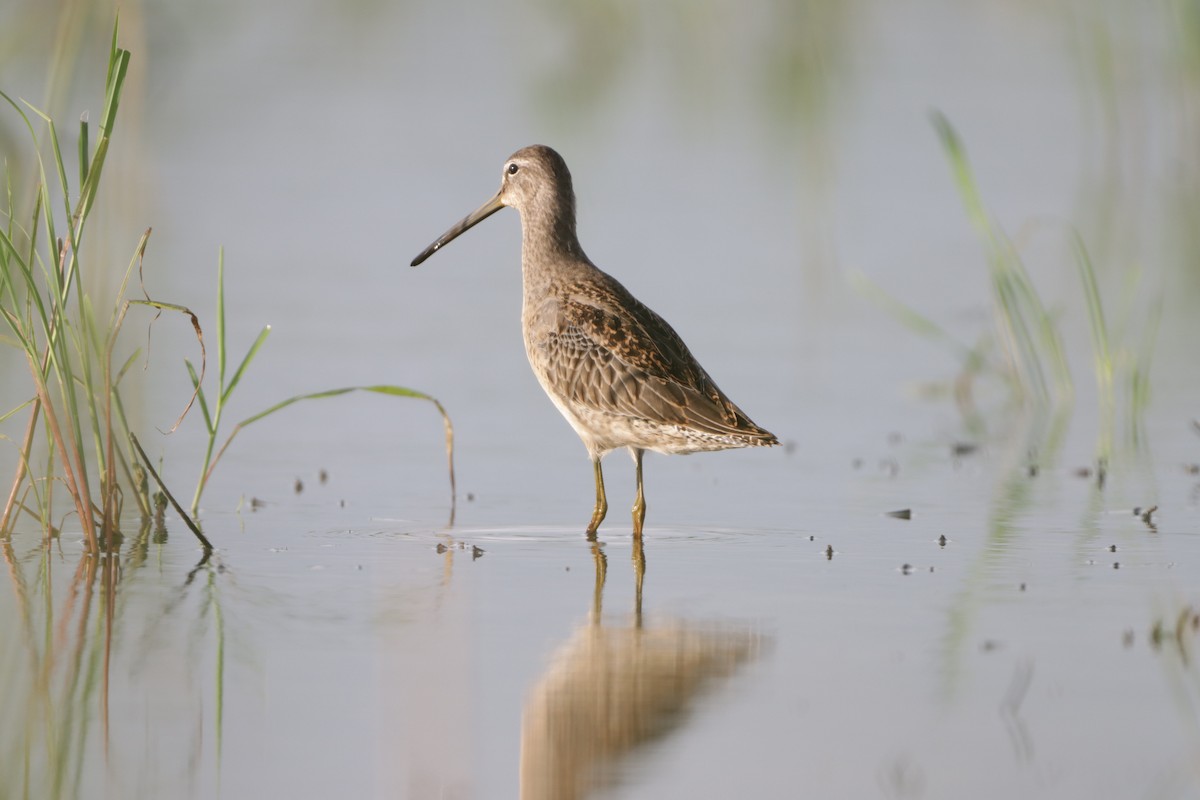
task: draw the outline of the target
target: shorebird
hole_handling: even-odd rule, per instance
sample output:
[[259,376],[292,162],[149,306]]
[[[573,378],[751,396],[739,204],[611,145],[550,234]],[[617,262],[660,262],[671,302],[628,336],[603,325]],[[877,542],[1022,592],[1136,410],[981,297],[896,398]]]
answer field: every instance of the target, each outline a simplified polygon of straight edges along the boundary
[[516,151],[504,164],[500,189],[491,199],[446,231],[410,263],[414,268],[459,235],[508,205],[518,210],[522,223],[523,307],[522,324],[527,357],[542,388],[583,441],[593,464],[596,500],[586,534],[593,538],[608,509],[601,465],[602,457],[616,448],[628,448],[635,462],[637,491],[632,513],[634,537],[641,537],[645,515],[642,464],[644,451],[677,454],[779,444],[776,436],[755,424],[719,389],[669,324],[588,259],[577,238],[574,190],[570,173],[562,157],[550,147],[535,145]]

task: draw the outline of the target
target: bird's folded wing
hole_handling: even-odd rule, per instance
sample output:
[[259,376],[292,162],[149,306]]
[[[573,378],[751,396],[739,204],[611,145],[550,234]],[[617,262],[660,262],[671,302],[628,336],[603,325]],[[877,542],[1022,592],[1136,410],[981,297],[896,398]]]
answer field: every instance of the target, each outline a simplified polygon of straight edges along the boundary
[[570,299],[558,305],[557,324],[541,338],[553,384],[570,400],[596,410],[650,420],[660,424],[676,424],[719,435],[737,433],[753,435],[758,430],[717,387],[672,328],[654,312],[628,295],[619,313],[604,305]]

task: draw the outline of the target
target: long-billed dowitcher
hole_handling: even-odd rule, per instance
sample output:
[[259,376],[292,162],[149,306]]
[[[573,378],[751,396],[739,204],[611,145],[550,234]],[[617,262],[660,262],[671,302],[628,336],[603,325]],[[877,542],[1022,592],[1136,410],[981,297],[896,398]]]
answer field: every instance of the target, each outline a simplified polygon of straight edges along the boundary
[[627,446],[636,464],[637,495],[633,510],[633,535],[642,534],[646,505],[643,492],[642,461],[645,449],[672,455],[779,443],[774,435],[754,424],[716,385],[673,329],[614,279],[591,263],[577,239],[574,195],[570,173],[562,157],[550,147],[535,145],[518,150],[504,164],[500,189],[490,200],[449,229],[411,262],[414,267],[461,234],[507,205],[518,209],[522,222],[523,310],[522,323],[527,357],[542,387],[585,444],[593,464],[597,500],[586,533],[593,536],[608,510],[600,459],[610,451]]

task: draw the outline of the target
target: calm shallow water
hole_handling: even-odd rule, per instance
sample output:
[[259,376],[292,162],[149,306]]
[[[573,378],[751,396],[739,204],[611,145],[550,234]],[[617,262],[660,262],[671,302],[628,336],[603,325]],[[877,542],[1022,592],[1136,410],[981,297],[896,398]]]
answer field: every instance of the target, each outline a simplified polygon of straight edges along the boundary
[[[1066,476],[1011,477],[1031,498],[977,505],[972,494],[999,479],[984,457],[956,465],[949,457],[909,480],[844,477],[860,501],[840,509],[799,502],[790,528],[765,528],[755,507],[753,525],[734,525],[737,501],[709,510],[722,524],[649,528],[639,604],[634,544],[618,519],[600,538],[605,578],[598,588],[597,550],[572,526],[440,528],[331,509],[337,481],[254,513],[210,517],[205,530],[222,548],[208,563],[176,525],[165,544],[127,545],[115,593],[100,575],[90,587],[96,607],[114,597],[111,648],[104,661],[105,613],[70,605],[66,596],[80,541],[66,535],[46,566],[29,540],[8,550],[10,572],[31,595],[52,594],[58,612],[45,628],[54,687],[81,668],[74,691],[17,700],[28,653],[42,650],[43,608],[10,592],[2,607],[8,619],[32,619],[31,640],[6,650],[7,705],[32,734],[46,711],[69,717],[56,732],[71,757],[82,757],[83,795],[247,796],[266,794],[439,797],[570,797],[565,789],[604,775],[610,796],[984,796],[1189,796],[1195,788],[1197,682],[1194,629],[1178,643],[1150,638],[1157,619],[1173,626],[1194,588],[1200,544],[1183,480],[1163,497],[1164,512],[1154,533],[1124,509],[1099,508],[1088,484]],[[967,501],[917,505],[912,521],[885,517],[876,510],[932,481]],[[788,471],[777,466],[750,470],[757,478]],[[36,587],[46,572],[57,580],[53,592]],[[22,728],[7,727],[6,748],[14,747]]]
[[[899,11],[887,4],[811,4],[798,20],[713,5],[676,40],[671,16],[635,17],[589,61],[571,58],[574,25],[593,32],[602,24],[516,3],[278,14],[247,5],[201,21],[151,7],[124,27],[148,74],[140,104],[130,100],[125,172],[114,172],[112,247],[122,267],[141,228],[156,226],[146,263],[151,290],[211,318],[216,246],[226,244],[231,338],[240,352],[266,322],[275,330],[229,410],[234,422],[290,394],[344,385],[399,382],[437,394],[456,422],[459,505],[451,527],[440,423],[429,405],[364,396],[298,406],[243,431],[204,498],[202,523],[219,550],[207,562],[176,518],[141,532],[131,519],[120,554],[91,563],[71,527],[47,547],[26,527],[5,546],[0,596],[0,796],[131,797],[607,797],[1200,797],[1200,634],[1186,626],[1200,604],[1200,478],[1184,468],[1199,461],[1195,252],[1185,214],[1195,193],[1194,95],[1168,18],[1064,3],[1045,11],[927,1]],[[673,323],[724,389],[787,447],[646,461],[648,525],[641,555],[630,537],[633,466],[619,453],[605,463],[611,510],[597,546],[582,537],[593,494],[586,454],[529,375],[519,336],[519,235],[515,213],[500,214],[415,271],[404,265],[422,246],[494,191],[503,157],[533,140],[555,144],[573,167],[588,253]],[[995,380],[976,385],[980,430],[944,394],[960,367],[950,349],[918,336],[846,286],[856,268],[970,345],[992,332],[985,263],[925,114],[942,108],[964,134],[988,207],[1021,245],[1031,273],[1061,318],[1078,398],[1060,428],[1015,407]],[[1094,467],[1099,423],[1087,323],[1073,261],[1054,218],[1079,227],[1101,272],[1114,329],[1134,348],[1155,294],[1165,297],[1147,410],[1135,446],[1120,415],[1104,490],[1076,470]],[[187,399],[186,373],[167,354],[192,353],[187,331],[158,322],[140,410],[145,439],[181,495],[193,485],[202,443],[195,424],[158,438]],[[789,117],[804,76],[772,82],[804,30],[820,31],[825,99]],[[23,399],[18,367],[2,361],[4,410]],[[1145,269],[1141,293],[1121,291],[1131,266]],[[1157,504],[1151,527],[1130,511]]]

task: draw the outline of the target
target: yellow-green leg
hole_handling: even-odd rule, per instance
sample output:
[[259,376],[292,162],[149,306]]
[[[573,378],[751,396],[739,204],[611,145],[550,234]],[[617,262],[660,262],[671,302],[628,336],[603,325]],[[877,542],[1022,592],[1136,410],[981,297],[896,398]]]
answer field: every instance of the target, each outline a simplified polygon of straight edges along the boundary
[[632,510],[633,522],[633,533],[635,537],[641,537],[645,515],[646,506],[643,489],[643,479],[642,462],[644,450],[635,448],[630,448],[635,462],[637,490],[635,502]]
[[634,538],[632,558],[635,575],[635,618],[637,627],[641,628],[642,618],[642,608],[643,586],[646,564],[642,537]]
[[599,526],[605,517],[608,509],[601,466],[600,457],[593,457],[594,474],[596,493],[596,502],[591,520],[587,529],[588,536],[594,536]]

